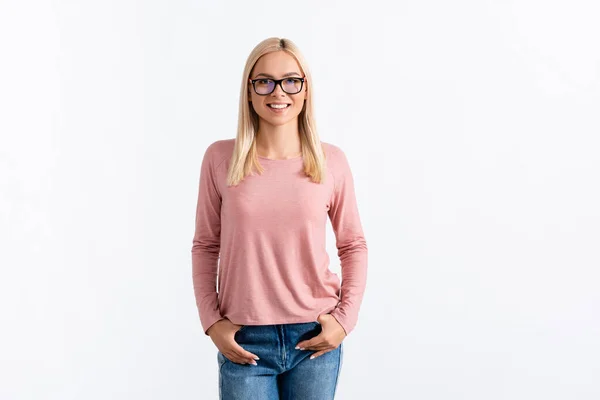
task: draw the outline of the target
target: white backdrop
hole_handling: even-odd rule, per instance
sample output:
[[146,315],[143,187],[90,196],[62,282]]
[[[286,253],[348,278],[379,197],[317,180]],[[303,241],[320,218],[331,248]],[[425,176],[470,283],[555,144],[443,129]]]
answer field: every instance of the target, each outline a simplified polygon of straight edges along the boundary
[[[317,121],[321,138],[345,150],[354,175],[360,211],[369,249],[368,283],[358,325],[346,339],[338,399],[483,400],[600,399],[600,107],[599,4],[594,1],[414,1],[324,2],[78,1],[2,1],[0,8],[0,320],[0,399],[61,399],[217,399],[217,347],[203,334],[193,296],[190,257],[200,164],[204,149],[215,140],[235,137],[241,76],[246,56],[259,41],[271,36],[289,37],[301,47],[313,73]],[[330,224],[327,244],[335,273],[340,271]]]

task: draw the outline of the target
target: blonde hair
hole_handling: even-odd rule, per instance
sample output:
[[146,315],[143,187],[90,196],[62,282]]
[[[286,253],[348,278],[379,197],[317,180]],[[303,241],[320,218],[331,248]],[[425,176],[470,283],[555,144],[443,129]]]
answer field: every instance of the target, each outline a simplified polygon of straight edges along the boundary
[[290,39],[271,37],[260,42],[252,51],[247,59],[243,74],[240,97],[237,134],[229,167],[227,181],[228,185],[236,185],[255,169],[260,175],[264,170],[258,160],[256,145],[256,136],[258,129],[259,116],[249,104],[248,93],[250,73],[261,56],[276,51],[284,51],[295,58],[307,79],[306,85],[310,85],[303,108],[298,117],[298,125],[303,155],[304,171],[314,182],[321,183],[325,178],[325,162],[326,156],[317,132],[313,108],[313,95],[312,78],[306,62],[298,48]]

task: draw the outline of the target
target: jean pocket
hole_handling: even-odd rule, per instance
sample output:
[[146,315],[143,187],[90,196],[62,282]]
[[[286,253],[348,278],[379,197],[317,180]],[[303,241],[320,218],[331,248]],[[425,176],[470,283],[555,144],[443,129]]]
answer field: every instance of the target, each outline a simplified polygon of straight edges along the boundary
[[238,336],[243,333],[247,326],[248,325],[241,325],[241,327],[236,331],[235,331],[234,335],[234,339],[236,339],[237,341]]
[[221,367],[226,363],[227,359],[218,349],[217,352],[217,360],[219,368]]

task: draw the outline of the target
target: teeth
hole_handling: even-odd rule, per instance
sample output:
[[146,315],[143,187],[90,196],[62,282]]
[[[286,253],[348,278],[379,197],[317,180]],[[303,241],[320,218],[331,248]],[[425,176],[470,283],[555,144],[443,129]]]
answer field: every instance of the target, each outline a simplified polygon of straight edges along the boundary
[[270,107],[280,109],[285,108],[289,105],[285,104],[269,104]]

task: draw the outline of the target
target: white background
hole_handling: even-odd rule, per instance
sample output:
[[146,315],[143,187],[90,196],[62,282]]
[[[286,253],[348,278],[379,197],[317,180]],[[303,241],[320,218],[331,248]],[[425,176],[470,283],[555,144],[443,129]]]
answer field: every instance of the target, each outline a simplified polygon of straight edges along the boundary
[[[600,399],[600,82],[600,7],[596,1],[383,1],[355,2],[47,1],[2,1],[0,9],[0,377],[0,399],[217,399],[217,347],[203,334],[193,296],[190,255],[200,164],[204,149],[215,140],[235,137],[241,76],[246,56],[259,41],[271,36],[289,37],[301,47],[312,72],[320,139],[341,146],[350,161],[369,250],[368,284],[357,328],[346,339],[338,399],[483,400]],[[328,224],[328,245],[333,271],[340,272],[332,231]]]

